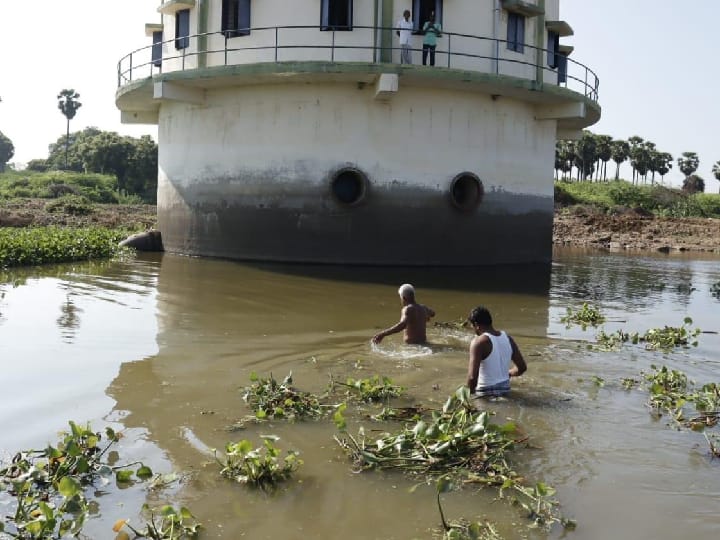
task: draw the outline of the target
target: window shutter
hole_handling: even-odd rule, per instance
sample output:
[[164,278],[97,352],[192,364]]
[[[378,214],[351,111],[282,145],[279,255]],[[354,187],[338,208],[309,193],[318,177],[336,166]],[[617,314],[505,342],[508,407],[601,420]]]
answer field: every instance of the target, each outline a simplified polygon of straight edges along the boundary
[[238,13],[237,20],[237,28],[240,29],[237,33],[239,35],[249,35],[251,26],[251,0],[236,0]]
[[507,48],[510,50],[515,50],[516,37],[517,19],[515,13],[508,13],[507,26],[507,36],[506,34]]
[[190,10],[187,9],[176,11],[176,23],[175,27],[176,31],[175,42],[176,49],[183,49],[189,47]]
[[321,30],[329,30],[329,4],[330,0],[321,0]]
[[547,49],[548,53],[547,58],[547,62],[550,68],[554,68],[558,67],[558,59],[559,35],[555,32],[549,31],[547,41],[548,39]]
[[558,63],[558,83],[567,83],[567,56],[561,53],[557,55]]
[[153,41],[152,50],[152,62],[156,67],[160,67],[162,62],[162,51],[163,31],[157,31],[152,34]]
[[524,52],[525,34],[525,17],[521,15],[517,15],[517,30],[516,51],[521,53]]

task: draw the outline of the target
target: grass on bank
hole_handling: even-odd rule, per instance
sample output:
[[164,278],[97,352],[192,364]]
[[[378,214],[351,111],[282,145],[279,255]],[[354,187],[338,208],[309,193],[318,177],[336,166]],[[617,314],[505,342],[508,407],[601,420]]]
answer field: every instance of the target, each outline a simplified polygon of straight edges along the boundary
[[720,218],[720,194],[701,193],[689,195],[680,190],[658,185],[634,185],[623,180],[607,182],[575,182],[555,181],[555,203],[563,207],[575,205],[586,205],[595,207],[606,212],[611,212],[619,208],[639,209],[659,216],[670,217],[711,217]]
[[143,204],[142,199],[137,195],[125,195],[116,191],[117,182],[115,177],[111,175],[57,171],[40,172],[30,171],[14,171],[10,170],[0,174],[0,200],[6,200],[28,198],[55,199],[65,196],[71,195],[83,197],[92,203],[113,204]]

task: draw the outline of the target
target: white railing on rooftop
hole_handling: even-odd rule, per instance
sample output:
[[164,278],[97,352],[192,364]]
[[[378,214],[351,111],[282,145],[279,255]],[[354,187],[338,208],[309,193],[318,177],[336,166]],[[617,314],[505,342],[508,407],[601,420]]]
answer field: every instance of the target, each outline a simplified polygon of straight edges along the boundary
[[[327,30],[317,26],[275,26],[206,33],[168,40],[133,51],[119,60],[117,74],[119,88],[133,81],[162,73],[193,70],[199,67],[202,54],[206,67],[267,63],[307,61],[338,63],[350,62],[383,63],[388,56],[399,64],[400,47],[394,46],[381,46],[380,34],[385,33],[394,40],[396,28],[363,26],[353,26],[351,31],[341,29]],[[558,53],[554,56],[556,63],[566,62],[565,77],[562,81],[559,68],[547,65],[553,52],[525,44],[522,53],[509,50],[507,41],[495,38],[448,32],[444,32],[436,50],[436,67],[509,76],[536,81],[538,68],[542,69],[544,83],[557,84],[579,93],[593,101],[598,101],[599,78],[590,68]],[[422,49],[412,49],[414,66],[420,63]],[[250,35],[234,37],[237,32]],[[541,63],[537,63],[538,51]]]

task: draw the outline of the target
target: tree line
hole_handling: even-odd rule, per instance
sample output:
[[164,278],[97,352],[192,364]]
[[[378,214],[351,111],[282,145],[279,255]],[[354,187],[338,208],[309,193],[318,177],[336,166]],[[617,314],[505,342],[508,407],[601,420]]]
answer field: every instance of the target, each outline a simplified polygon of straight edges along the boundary
[[[27,164],[27,170],[43,172],[50,170],[62,170],[78,172],[109,174],[115,176],[117,183],[116,190],[127,195],[138,195],[146,202],[155,204],[156,200],[158,159],[158,147],[154,140],[148,135],[137,138],[120,135],[116,132],[103,131],[95,127],[89,127],[77,132],[70,132],[70,120],[74,118],[78,110],[82,105],[79,100],[80,96],[74,89],[64,89],[57,95],[59,111],[67,118],[66,133],[49,145],[47,158],[30,160]],[[11,140],[0,132],[0,173],[14,154],[14,147]]]
[[[578,140],[557,140],[555,152],[555,180],[584,181],[608,181],[607,166],[612,160],[615,164],[614,180],[619,180],[620,165],[628,160],[632,168],[632,183],[654,184],[658,174],[661,182],[676,162],[679,170],[684,174],[683,189],[689,192],[704,192],[705,184],[703,179],[695,174],[700,164],[699,156],[694,152],[684,152],[675,160],[670,153],[659,150],[654,142],[645,140],[639,136],[633,136],[625,140],[614,139],[608,135],[595,134],[586,130]],[[720,160],[712,166],[712,174],[720,182]]]

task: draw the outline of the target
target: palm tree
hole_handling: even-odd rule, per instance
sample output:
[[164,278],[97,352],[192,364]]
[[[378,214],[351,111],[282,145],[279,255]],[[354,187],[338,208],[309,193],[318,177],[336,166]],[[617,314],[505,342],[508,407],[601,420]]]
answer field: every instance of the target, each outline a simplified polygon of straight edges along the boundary
[[575,142],[574,147],[574,164],[578,171],[578,180],[582,179],[583,181],[587,180],[589,175],[592,180],[592,175],[595,169],[595,164],[597,160],[597,142],[595,137],[589,130],[584,130],[581,139]]
[[[567,180],[567,173],[572,173],[572,163],[574,155],[574,150],[573,141],[565,140],[560,140],[556,142],[555,163],[555,168],[563,173],[562,176],[562,180]],[[572,180],[572,174],[570,174],[570,180]]]
[[65,145],[65,169],[67,169],[68,163],[69,133],[69,122],[75,115],[77,111],[82,105],[77,99],[81,96],[73,89],[64,89],[57,95],[58,103],[58,107],[67,120],[67,125]]
[[664,175],[668,173],[672,167],[673,163],[673,157],[670,153],[664,152],[660,152],[656,157],[655,169],[661,176],[661,182],[664,183]]
[[683,152],[681,156],[677,159],[678,166],[681,172],[687,177],[691,175],[698,169],[699,165],[699,158],[695,152]]
[[619,171],[620,165],[628,159],[630,151],[630,146],[628,142],[623,140],[617,140],[612,142],[611,148],[612,156],[612,160],[617,164],[616,171],[615,180],[619,180]]
[[641,161],[639,154],[641,146],[644,141],[642,137],[637,136],[633,136],[628,139],[629,147],[629,156],[631,159],[631,164],[633,172],[632,177],[632,183],[635,184],[636,174],[636,164]]
[[[612,157],[612,137],[607,135],[596,135],[598,158],[602,162],[603,176],[603,180],[607,180],[607,163]],[[597,177],[599,180],[600,174],[599,169]]]
[[719,183],[720,181],[720,161],[719,161],[714,164],[712,168],[712,172],[714,176]]
[[653,172],[652,181],[654,185],[654,178],[655,170],[654,168],[658,153],[656,149],[656,144],[649,141],[645,141],[642,151],[641,155],[644,162],[645,173],[643,179],[643,183],[647,184],[647,172]]

